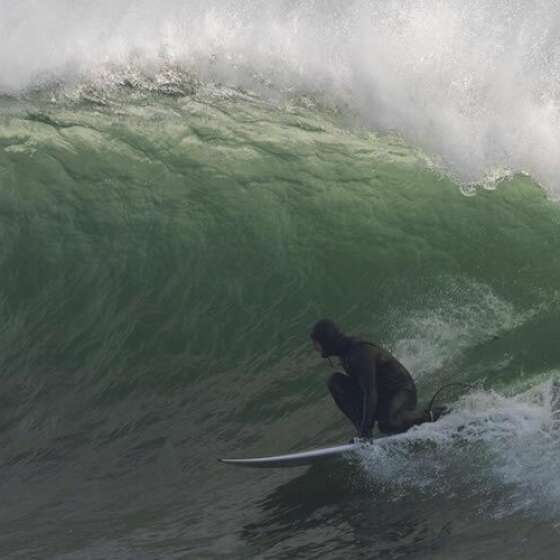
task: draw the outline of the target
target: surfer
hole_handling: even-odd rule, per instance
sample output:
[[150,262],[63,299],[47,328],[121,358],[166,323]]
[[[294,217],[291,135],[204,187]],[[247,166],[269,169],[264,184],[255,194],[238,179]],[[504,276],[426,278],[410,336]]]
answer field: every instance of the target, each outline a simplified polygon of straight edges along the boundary
[[377,420],[379,430],[384,433],[400,433],[425,422],[435,421],[442,411],[436,410],[417,410],[417,392],[415,384],[409,372],[393,355],[382,347],[358,338],[345,336],[332,320],[324,319],[317,322],[312,329],[311,336],[315,349],[325,358],[337,355],[345,372],[336,372],[331,375],[328,381],[329,390],[337,406],[354,424],[360,438],[371,438],[374,425]]

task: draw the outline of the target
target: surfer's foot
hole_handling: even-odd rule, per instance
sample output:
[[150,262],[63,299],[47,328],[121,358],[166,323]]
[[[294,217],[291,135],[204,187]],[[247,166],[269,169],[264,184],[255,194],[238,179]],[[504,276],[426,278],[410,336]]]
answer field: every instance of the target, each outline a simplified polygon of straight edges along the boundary
[[451,412],[447,406],[438,406],[426,411],[426,414],[429,422],[435,422],[441,417]]
[[362,437],[358,436],[354,436],[349,442],[350,444],[365,443],[366,443],[372,440],[372,438],[371,436],[367,438]]

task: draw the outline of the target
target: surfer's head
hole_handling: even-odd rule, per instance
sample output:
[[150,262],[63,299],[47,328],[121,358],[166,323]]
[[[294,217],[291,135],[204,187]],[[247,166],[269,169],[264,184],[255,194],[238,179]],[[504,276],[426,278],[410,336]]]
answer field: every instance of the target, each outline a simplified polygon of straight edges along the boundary
[[315,324],[310,335],[314,345],[315,349],[321,353],[321,356],[325,358],[334,355],[338,355],[346,339],[346,338],[334,322],[328,319],[322,319]]

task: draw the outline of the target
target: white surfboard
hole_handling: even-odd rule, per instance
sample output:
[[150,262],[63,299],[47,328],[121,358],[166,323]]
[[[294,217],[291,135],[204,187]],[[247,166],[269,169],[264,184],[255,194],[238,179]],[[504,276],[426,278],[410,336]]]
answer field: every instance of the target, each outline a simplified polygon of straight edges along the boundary
[[[346,456],[350,456],[372,444],[378,439],[392,437],[389,435],[381,435],[380,438],[368,439],[355,438],[352,443],[336,446],[305,451],[275,456],[251,458],[225,459],[227,458],[219,459],[220,462],[243,467],[264,468],[283,468],[309,465],[329,459]],[[451,409],[446,407],[445,411],[442,416],[451,412]]]
[[218,459],[223,463],[239,466],[258,468],[291,467],[307,465],[353,453],[367,445],[367,442],[356,440],[355,442],[347,444],[332,447],[322,448],[294,453],[275,456],[254,458],[224,459]]

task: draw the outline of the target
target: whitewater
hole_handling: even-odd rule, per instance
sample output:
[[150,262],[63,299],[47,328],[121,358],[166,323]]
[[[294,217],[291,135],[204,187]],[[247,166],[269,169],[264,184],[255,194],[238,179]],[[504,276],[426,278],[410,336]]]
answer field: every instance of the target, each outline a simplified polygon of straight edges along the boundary
[[[554,559],[560,544],[560,348],[558,344],[560,252],[560,8],[552,1],[270,1],[140,1],[0,0],[0,483],[0,557],[8,559],[357,558]],[[325,382],[333,368],[314,353],[308,337],[312,324],[327,316],[347,330],[387,346],[412,372],[424,404],[441,384],[462,382],[440,396],[454,411],[440,421],[379,442],[356,457],[330,465],[286,471],[238,471],[217,463],[217,457],[275,454],[346,442],[353,432],[329,398]]]

